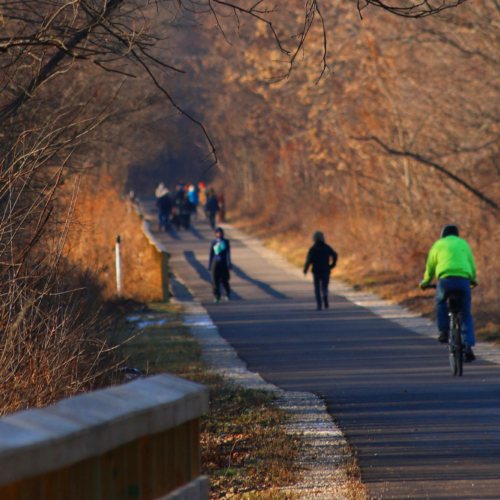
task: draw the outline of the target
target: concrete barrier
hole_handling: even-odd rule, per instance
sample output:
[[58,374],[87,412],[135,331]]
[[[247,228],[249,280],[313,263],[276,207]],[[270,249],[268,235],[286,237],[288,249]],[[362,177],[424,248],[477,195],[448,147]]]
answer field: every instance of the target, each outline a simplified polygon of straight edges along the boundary
[[170,254],[162,243],[160,243],[152,233],[149,223],[141,209],[140,205],[133,203],[133,209],[140,219],[142,224],[141,228],[143,233],[150,243],[153,254],[153,258],[157,264],[157,268],[160,276],[161,276],[161,284],[163,301],[168,302],[170,301],[170,268],[169,264]]
[[[158,264],[158,268],[161,275],[161,284],[163,292],[163,300],[168,303],[170,299],[170,268],[169,264],[170,254],[163,245],[156,239],[151,231],[148,221],[144,219],[142,221],[142,230],[155,250],[155,259]],[[139,210],[138,213],[142,216]]]
[[0,500],[156,500],[177,499],[208,500],[208,478],[200,476],[200,416],[208,410],[208,388],[170,375],[158,375],[108,389],[91,392],[60,401],[53,406],[25,411],[10,415],[0,420]]

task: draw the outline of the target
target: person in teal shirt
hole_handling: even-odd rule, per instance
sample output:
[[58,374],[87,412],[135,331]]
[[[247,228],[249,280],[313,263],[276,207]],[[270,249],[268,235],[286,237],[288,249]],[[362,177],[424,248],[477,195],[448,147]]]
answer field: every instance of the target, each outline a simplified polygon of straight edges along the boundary
[[435,242],[429,253],[424,277],[420,285],[423,290],[430,285],[435,276],[438,280],[435,297],[437,324],[440,333],[438,341],[442,343],[448,343],[450,324],[447,301],[449,293],[453,291],[461,291],[460,313],[462,330],[465,346],[465,361],[472,362],[475,358],[472,348],[475,344],[475,340],[471,310],[471,286],[477,285],[476,276],[476,267],[472,252],[467,242],[459,237],[458,228],[454,225],[446,225],[441,232],[441,239]]
[[215,232],[216,238],[212,243],[210,250],[208,268],[212,274],[212,281],[214,298],[214,302],[217,303],[221,301],[221,296],[220,285],[222,285],[226,293],[225,300],[228,301],[230,294],[230,287],[229,283],[230,277],[230,270],[232,266],[230,254],[230,242],[225,238],[223,229],[219,227]]

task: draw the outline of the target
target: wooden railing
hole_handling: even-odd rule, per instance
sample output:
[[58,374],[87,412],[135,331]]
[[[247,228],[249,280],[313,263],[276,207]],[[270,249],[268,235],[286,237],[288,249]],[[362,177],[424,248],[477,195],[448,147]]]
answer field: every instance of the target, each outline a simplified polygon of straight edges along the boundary
[[10,415],[0,420],[0,500],[111,500],[208,499],[208,478],[200,476],[200,416],[208,410],[208,390],[203,386],[168,375],[158,375],[111,388],[92,392],[61,401],[50,407],[25,411]]

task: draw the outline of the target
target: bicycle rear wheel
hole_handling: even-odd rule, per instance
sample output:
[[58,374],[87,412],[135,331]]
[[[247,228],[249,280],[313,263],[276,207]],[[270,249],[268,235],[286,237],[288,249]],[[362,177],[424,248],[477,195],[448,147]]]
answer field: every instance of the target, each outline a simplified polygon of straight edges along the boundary
[[453,376],[462,376],[463,372],[463,368],[464,346],[463,346],[461,330],[458,316],[456,314],[452,314],[451,321],[451,333],[448,346],[449,350],[450,365]]
[[453,328],[451,333],[448,347],[449,351],[449,355],[450,365],[453,376],[456,376],[458,371],[457,356],[456,357],[455,334],[455,329]]
[[455,332],[456,336],[455,341],[455,345],[456,361],[458,376],[462,376],[463,372],[463,367],[464,349],[462,339],[461,329],[458,324],[455,328]]

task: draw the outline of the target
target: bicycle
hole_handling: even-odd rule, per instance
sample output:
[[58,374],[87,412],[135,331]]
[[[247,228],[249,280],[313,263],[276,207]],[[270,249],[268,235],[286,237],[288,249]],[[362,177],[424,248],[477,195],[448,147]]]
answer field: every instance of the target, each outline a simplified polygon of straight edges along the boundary
[[[465,346],[462,337],[461,327],[460,308],[463,292],[459,291],[453,291],[448,293],[447,299],[448,299],[450,323],[450,334],[448,340],[448,345],[450,364],[453,376],[462,376],[463,372],[463,366]],[[429,288],[436,289],[436,284],[427,286],[424,288]]]

